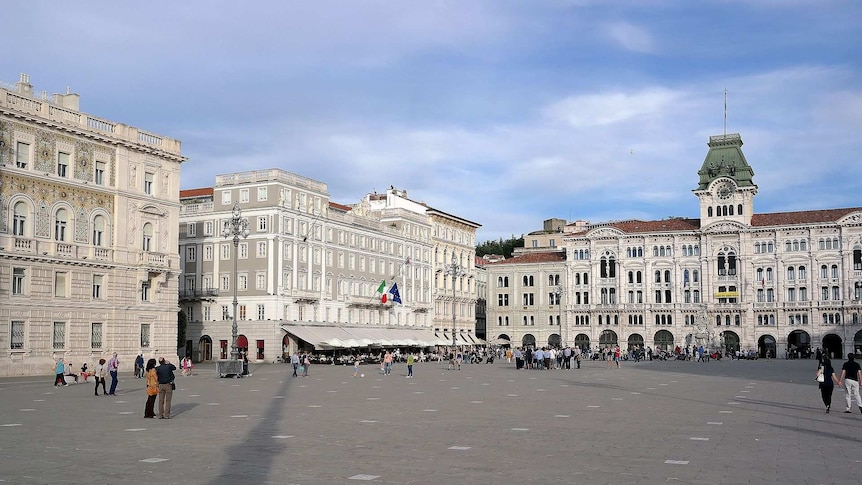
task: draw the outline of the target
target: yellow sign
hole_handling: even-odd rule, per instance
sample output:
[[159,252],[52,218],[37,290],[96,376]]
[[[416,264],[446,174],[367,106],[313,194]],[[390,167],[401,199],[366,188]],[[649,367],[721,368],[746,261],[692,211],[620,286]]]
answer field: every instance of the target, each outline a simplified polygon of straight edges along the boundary
[[739,292],[737,291],[727,291],[723,292],[717,292],[713,295],[717,298],[735,298],[739,297]]

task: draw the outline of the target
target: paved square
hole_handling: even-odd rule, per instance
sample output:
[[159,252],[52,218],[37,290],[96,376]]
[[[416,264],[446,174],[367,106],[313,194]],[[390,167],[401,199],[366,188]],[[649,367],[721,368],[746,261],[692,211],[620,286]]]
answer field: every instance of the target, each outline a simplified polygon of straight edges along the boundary
[[398,364],[388,378],[373,366],[364,366],[365,378],[352,378],[352,367],[312,366],[309,378],[290,378],[289,365],[252,366],[253,377],[242,379],[216,379],[214,370],[199,364],[194,377],[178,377],[171,420],[143,419],[144,381],[122,373],[117,397],[94,397],[92,383],[53,388],[53,376],[0,379],[0,484],[130,484],[137,483],[222,484],[239,483],[322,484],[366,482],[388,484],[486,483],[490,484],[563,483],[588,484],[620,483],[805,484],[852,483],[862,461],[862,414],[844,414],[844,390],[835,388],[832,413],[825,414],[814,378],[815,361],[753,361],[624,363],[621,369],[607,369],[603,362],[586,362],[581,370],[544,371],[520,370],[504,363],[465,365],[462,371],[447,371],[445,362],[416,364],[414,379],[406,379],[406,366]]

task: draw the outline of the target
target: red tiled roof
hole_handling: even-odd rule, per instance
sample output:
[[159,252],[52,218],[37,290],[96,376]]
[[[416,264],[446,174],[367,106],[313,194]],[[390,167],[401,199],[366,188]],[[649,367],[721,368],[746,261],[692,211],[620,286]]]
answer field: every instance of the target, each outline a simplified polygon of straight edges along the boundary
[[330,207],[336,209],[341,210],[345,212],[348,212],[352,210],[352,207],[334,202],[330,201],[329,204]]
[[752,218],[751,225],[757,227],[787,225],[798,225],[835,222],[848,214],[855,212],[862,212],[862,207],[856,207],[854,208],[846,208],[789,212],[777,213],[755,214]]
[[[834,223],[846,215],[856,212],[862,212],[862,207],[848,208],[759,214],[754,214],[751,220],[751,227],[764,227],[788,225],[801,225],[823,223]],[[583,236],[593,230],[605,227],[617,229],[626,234],[673,232],[684,231],[697,231],[700,227],[700,219],[693,219],[675,218],[671,219],[649,221],[629,220],[589,226],[586,230],[574,233],[569,233],[565,236]]]
[[182,190],[180,192],[180,198],[186,198],[206,196],[212,196],[214,192],[214,189],[210,187],[205,188],[201,188]]
[[487,265],[520,264],[548,263],[551,262],[561,262],[566,260],[566,255],[564,251],[554,251],[552,252],[540,252],[520,254],[501,261],[487,263]]

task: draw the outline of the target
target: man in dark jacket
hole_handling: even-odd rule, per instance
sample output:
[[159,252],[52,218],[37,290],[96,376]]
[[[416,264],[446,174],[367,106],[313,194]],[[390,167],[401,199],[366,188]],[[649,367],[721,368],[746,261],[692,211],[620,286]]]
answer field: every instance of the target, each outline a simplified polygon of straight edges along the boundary
[[174,378],[175,380],[174,372],[176,368],[173,364],[163,358],[159,358],[159,366],[155,368],[159,386],[158,384],[159,391],[158,395],[159,399],[158,411],[159,419],[170,419],[170,412]]

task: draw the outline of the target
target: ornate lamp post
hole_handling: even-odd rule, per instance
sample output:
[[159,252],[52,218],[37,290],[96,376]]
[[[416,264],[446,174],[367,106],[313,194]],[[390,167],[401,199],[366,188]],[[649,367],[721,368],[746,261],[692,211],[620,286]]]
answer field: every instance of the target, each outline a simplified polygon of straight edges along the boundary
[[224,222],[223,235],[226,238],[233,238],[234,253],[233,257],[234,261],[233,270],[233,301],[232,336],[231,359],[235,361],[238,359],[238,353],[237,340],[238,336],[237,315],[237,309],[238,305],[237,292],[238,283],[237,280],[238,246],[240,237],[247,238],[249,234],[248,221],[241,217],[241,209],[238,202],[233,206],[231,218]]
[[561,298],[564,293],[564,290],[562,284],[556,286],[554,290],[554,294],[556,295],[556,300],[559,310],[559,321],[561,337],[561,349],[565,349],[567,345],[567,326],[562,318],[562,307]]
[[456,319],[456,299],[455,286],[457,278],[464,276],[465,272],[462,266],[457,261],[455,254],[453,252],[451,263],[445,266],[445,275],[451,276],[452,278],[453,301],[452,306],[453,313],[452,318],[452,334],[453,356],[457,350]]

